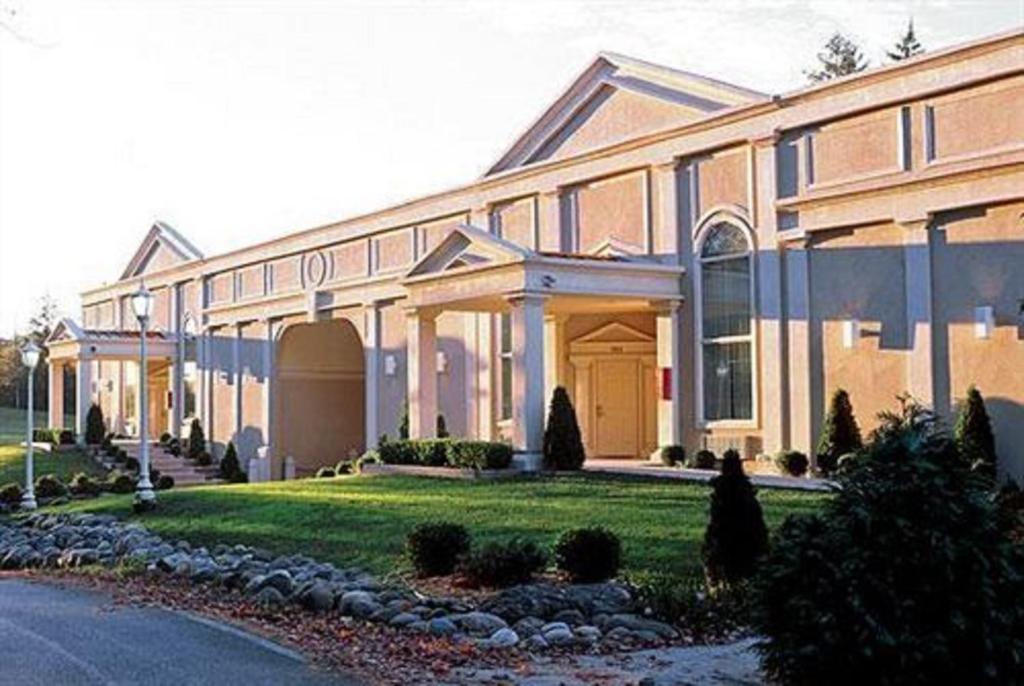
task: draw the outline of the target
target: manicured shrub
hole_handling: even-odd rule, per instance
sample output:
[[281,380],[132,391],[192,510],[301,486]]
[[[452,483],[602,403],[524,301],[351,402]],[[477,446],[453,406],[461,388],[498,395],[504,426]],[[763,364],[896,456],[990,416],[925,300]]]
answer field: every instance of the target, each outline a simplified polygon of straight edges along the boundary
[[380,445],[378,449],[382,461],[388,464],[435,466],[443,466],[447,464],[447,456],[449,439],[420,439],[418,440],[399,440]]
[[333,468],[329,467],[322,467],[317,470],[315,474],[315,478],[321,479],[326,478],[334,478],[336,474]]
[[571,530],[561,533],[554,546],[554,555],[557,568],[566,573],[573,583],[592,583],[612,578],[617,574],[621,561],[621,544],[618,536],[605,528],[598,526]]
[[212,455],[208,452],[204,450],[198,454],[195,461],[198,466],[211,466],[213,463],[213,459]]
[[87,411],[86,420],[86,424],[85,441],[87,445],[98,445],[102,443],[106,433],[106,429],[102,410],[97,403],[92,403]]
[[356,460],[350,459],[341,459],[335,466],[335,474],[338,476],[354,473]]
[[179,458],[182,454],[181,441],[177,438],[171,438],[167,443],[166,448],[166,452],[171,455]]
[[75,442],[75,436],[74,432],[68,429],[63,429],[59,431],[57,443],[60,445],[73,445]]
[[380,454],[377,450],[366,450],[355,462],[353,466],[355,473],[362,473],[364,466],[383,463]]
[[202,425],[198,418],[194,418],[190,425],[190,430],[187,445],[186,456],[191,459],[197,460],[202,453],[206,451],[206,440]]
[[789,450],[785,450],[777,453],[774,458],[775,465],[782,474],[795,477],[801,477],[806,474],[809,466],[809,460],[805,454],[798,451]]
[[224,455],[221,459],[219,467],[219,474],[220,478],[230,483],[243,483],[247,481],[246,473],[242,471],[235,446],[233,442],[229,442]]
[[559,385],[554,390],[550,406],[548,419],[543,442],[543,458],[545,468],[551,470],[580,470],[585,460],[585,452],[575,411],[565,388]]
[[686,455],[685,450],[682,446],[676,445],[662,447],[659,451],[660,458],[663,464],[667,466],[683,466],[686,462]]
[[697,451],[695,454],[688,458],[684,464],[689,468],[696,469],[710,470],[716,468],[717,459],[715,455],[712,451],[705,449]]
[[443,414],[438,414],[436,420],[435,434],[437,438],[442,439],[451,437],[446,425],[446,421]]
[[418,576],[423,577],[431,577],[448,575],[454,571],[459,560],[469,552],[471,544],[470,535],[464,526],[449,522],[431,522],[417,525],[408,535],[406,541],[407,554]]
[[55,443],[53,430],[45,428],[37,428],[33,430],[33,442],[40,443]]
[[975,386],[971,386],[968,390],[966,399],[960,411],[955,427],[954,435],[957,446],[963,459],[973,470],[995,478],[997,467],[997,459],[995,449],[995,438],[982,395]]
[[159,443],[164,446],[168,445],[172,439],[172,435],[168,432],[163,432],[159,438]]
[[71,493],[78,496],[93,497],[99,494],[102,490],[101,484],[88,474],[84,473],[78,473],[72,479],[69,486]]
[[544,550],[531,541],[515,538],[503,543],[491,542],[468,554],[457,569],[469,586],[478,587],[501,588],[529,582],[535,574],[543,569],[547,562],[547,555]]
[[21,486],[17,483],[11,482],[0,487],[0,502],[9,507],[17,507],[20,503],[23,496],[23,492]]
[[137,458],[132,456],[127,456],[124,461],[124,466],[126,470],[138,472],[140,464]]
[[452,440],[447,447],[447,462],[450,466],[467,469],[484,470],[506,469],[510,467],[513,457],[513,450],[509,444],[501,442],[465,440]]
[[115,457],[115,462],[120,463],[125,463],[129,457],[126,448],[118,448]]
[[822,434],[817,447],[818,468],[825,474],[830,474],[836,469],[841,456],[861,450],[863,446],[860,430],[855,418],[849,395],[844,389],[837,389],[832,396],[822,429]]
[[911,435],[923,440],[945,435],[945,427],[934,411],[924,406],[908,393],[904,393],[895,397],[900,406],[896,411],[888,410],[877,413],[878,425],[869,436],[869,442],[873,445]]
[[106,489],[112,493],[119,494],[126,494],[131,493],[135,490],[136,482],[134,478],[127,474],[114,472],[110,475],[106,483]]
[[39,498],[56,498],[65,496],[69,493],[67,487],[55,474],[46,474],[37,478],[34,484],[34,489],[35,495]]
[[997,511],[989,479],[979,479],[964,467],[955,443],[932,425],[915,422],[917,427],[884,433],[868,450],[856,469],[841,477],[842,485],[817,514],[790,517],[776,533],[771,553],[760,563],[755,629],[766,638],[761,645],[764,668],[771,679],[788,684],[1000,684],[1021,683],[1024,630],[1024,549],[1012,542]]
[[701,551],[705,573],[709,586],[716,588],[733,586],[751,577],[755,570],[759,559],[768,551],[768,535],[761,507],[757,499],[755,490],[744,470],[738,453],[732,449],[724,453],[721,473],[711,480],[710,515]]
[[173,489],[175,482],[171,475],[162,474],[154,481],[154,488],[160,491]]

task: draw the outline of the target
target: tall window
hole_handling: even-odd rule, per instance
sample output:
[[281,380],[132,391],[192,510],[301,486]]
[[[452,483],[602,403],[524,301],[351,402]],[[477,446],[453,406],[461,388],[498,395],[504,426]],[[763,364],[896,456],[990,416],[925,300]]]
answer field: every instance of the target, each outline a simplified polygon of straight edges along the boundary
[[511,315],[506,313],[500,316],[500,339],[499,356],[500,378],[500,413],[499,420],[507,420],[512,418],[512,338]]
[[751,282],[752,258],[750,245],[742,229],[732,224],[716,223],[709,229],[700,253],[701,319],[704,420],[749,420],[753,418],[752,345],[752,322],[753,312]]
[[183,389],[184,395],[182,409],[183,421],[195,417],[197,412],[197,379],[198,375],[197,358],[197,343],[194,324],[191,319],[187,319],[185,327],[183,358]]

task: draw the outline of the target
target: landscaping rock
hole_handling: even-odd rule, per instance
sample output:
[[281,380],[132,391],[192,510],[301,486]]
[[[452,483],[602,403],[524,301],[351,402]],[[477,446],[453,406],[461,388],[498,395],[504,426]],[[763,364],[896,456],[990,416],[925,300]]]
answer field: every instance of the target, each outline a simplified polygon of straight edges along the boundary
[[311,584],[300,596],[300,600],[303,606],[311,610],[319,612],[325,612],[333,608],[335,603],[335,596],[331,587],[326,583],[317,581]]
[[428,625],[430,634],[437,636],[449,636],[454,634],[459,630],[454,622],[445,617],[438,617],[430,620]]
[[520,639],[517,633],[513,630],[509,628],[502,628],[495,632],[488,640],[483,643],[486,647],[499,648],[509,648],[517,645]]
[[284,605],[286,601],[284,596],[274,586],[263,586],[252,598],[254,603],[268,609],[277,609]]
[[493,614],[482,612],[470,612],[468,613],[451,615],[449,619],[468,634],[479,637],[492,635],[495,632],[508,626],[507,622],[503,619]]
[[616,614],[608,618],[600,628],[605,631],[609,631],[619,628],[623,628],[635,633],[640,632],[645,632],[652,635],[656,638],[671,639],[678,637],[678,632],[668,624],[630,614]]
[[358,618],[368,618],[382,608],[371,593],[367,591],[356,590],[346,592],[342,595],[339,601],[338,606],[339,611],[343,614],[352,616]]
[[406,626],[414,623],[420,621],[420,619],[417,615],[405,612],[402,612],[392,617],[388,624],[395,626]]

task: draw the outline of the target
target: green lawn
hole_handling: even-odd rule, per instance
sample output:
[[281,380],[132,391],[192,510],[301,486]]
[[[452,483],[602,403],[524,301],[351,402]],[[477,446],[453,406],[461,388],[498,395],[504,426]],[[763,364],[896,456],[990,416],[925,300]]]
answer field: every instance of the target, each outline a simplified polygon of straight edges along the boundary
[[[24,449],[18,445],[25,440],[26,430],[26,410],[21,408],[0,407],[0,486],[13,481],[23,485],[24,479]],[[78,451],[51,453],[35,450],[34,455],[34,472],[37,477],[44,474],[55,473],[63,480],[68,481],[78,472],[100,474],[104,471],[88,456]],[[38,411],[33,415],[36,428],[47,427],[47,413]]]
[[[401,476],[355,476],[253,485],[213,486],[160,493],[159,510],[144,517],[147,526],[165,537],[186,539],[195,544],[242,543],[262,547],[276,553],[302,553],[341,565],[357,564],[379,573],[402,569],[401,554],[406,533],[418,522],[441,518],[464,523],[478,541],[522,535],[550,544],[559,532],[572,527],[601,524],[620,534],[625,544],[625,571],[682,572],[699,567],[699,547],[706,523],[709,491],[707,486],[676,482],[620,479],[586,476],[501,482],[467,481]],[[815,511],[825,496],[802,492],[763,489],[759,494],[770,527],[777,526],[788,513]],[[130,515],[130,496],[74,502],[69,509]]]

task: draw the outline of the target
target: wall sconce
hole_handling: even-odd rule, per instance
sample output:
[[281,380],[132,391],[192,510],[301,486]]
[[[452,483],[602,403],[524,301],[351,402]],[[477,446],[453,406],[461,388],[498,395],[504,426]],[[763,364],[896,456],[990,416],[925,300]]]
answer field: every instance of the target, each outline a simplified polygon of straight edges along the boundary
[[448,358],[445,352],[439,350],[436,355],[436,369],[437,373],[442,374],[447,373],[448,369]]
[[844,320],[842,326],[842,335],[843,347],[847,349],[851,349],[855,347],[856,343],[860,336],[860,330],[859,321],[854,319]]
[[384,360],[384,372],[386,376],[395,376],[397,368],[397,360],[394,354],[386,354]]
[[992,306],[975,307],[975,337],[978,339],[989,339],[994,329],[994,310]]

